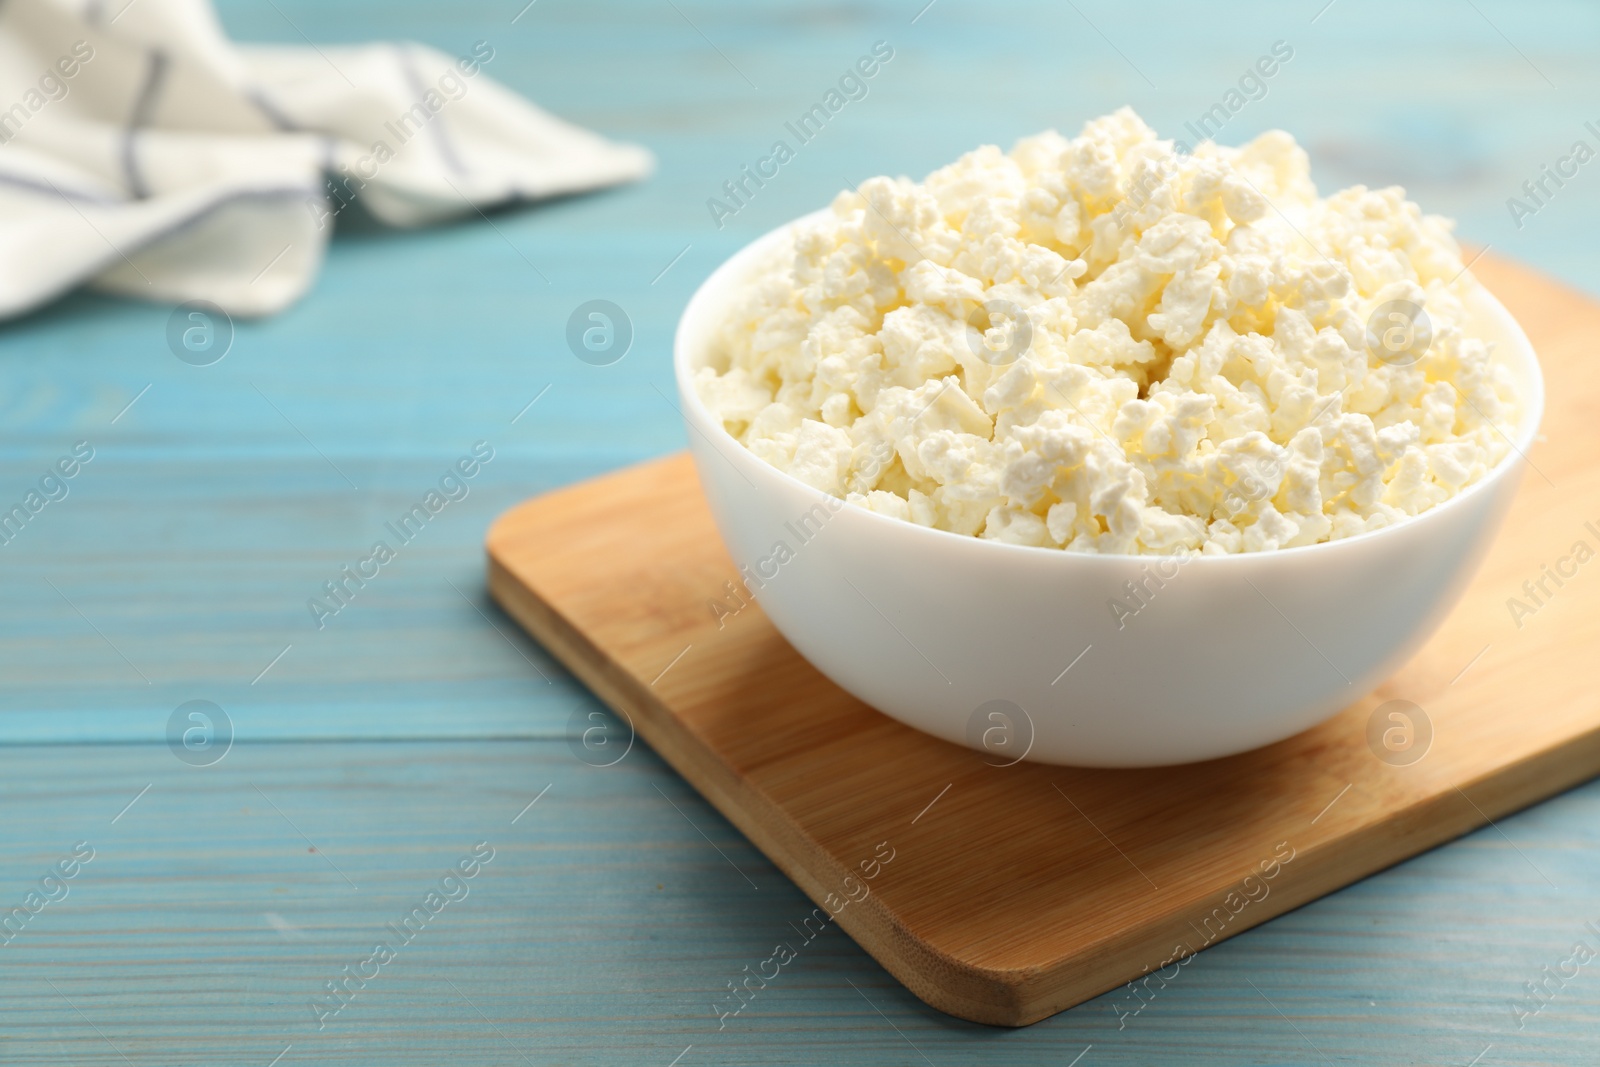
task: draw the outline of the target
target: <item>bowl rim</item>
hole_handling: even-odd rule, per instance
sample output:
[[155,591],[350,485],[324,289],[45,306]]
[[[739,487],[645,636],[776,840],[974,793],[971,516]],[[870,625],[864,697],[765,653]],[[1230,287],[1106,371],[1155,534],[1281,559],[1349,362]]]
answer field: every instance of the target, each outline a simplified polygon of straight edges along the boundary
[[1439,504],[1384,527],[1343,538],[1265,551],[1206,554],[1199,550],[1158,553],[1085,552],[1052,547],[1014,544],[927,526],[884,515],[818,489],[759,458],[725,429],[721,419],[714,417],[695,388],[689,353],[689,327],[708,314],[708,307],[721,292],[742,281],[738,273],[805,224],[832,216],[832,208],[823,208],[788,221],[751,240],[716,267],[697,287],[681,313],[673,338],[673,371],[687,427],[745,472],[754,470],[822,503],[833,501],[856,516],[902,531],[888,536],[942,539],[946,544],[966,543],[978,547],[953,550],[984,553],[1023,553],[1034,559],[1061,557],[1075,561],[1100,560],[1122,565],[1178,558],[1186,563],[1236,561],[1298,558],[1306,554],[1348,551],[1369,540],[1413,528],[1466,506],[1468,501],[1489,492],[1516,471],[1518,462],[1533,466],[1526,454],[1538,436],[1545,407],[1545,387],[1542,367],[1532,344],[1518,321],[1487,287],[1478,282],[1476,294],[1484,304],[1468,313],[1486,314],[1514,351],[1509,362],[1528,391],[1521,401],[1520,424],[1514,439],[1501,432],[1512,448],[1477,481]]

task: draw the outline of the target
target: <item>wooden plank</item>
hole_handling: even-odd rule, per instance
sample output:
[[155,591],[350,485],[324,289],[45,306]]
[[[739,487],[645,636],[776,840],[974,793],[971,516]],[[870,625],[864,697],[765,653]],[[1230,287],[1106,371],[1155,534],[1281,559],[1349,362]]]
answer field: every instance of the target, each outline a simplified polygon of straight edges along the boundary
[[[948,1018],[916,1000],[833,926],[803,946],[793,930],[812,904],[643,745],[607,770],[580,764],[561,741],[242,744],[211,768],[186,767],[160,745],[0,746],[0,907],[17,906],[59,856],[86,840],[97,853],[61,899],[44,907],[0,952],[0,1062],[35,1067],[222,1064],[265,1066],[292,1044],[277,1067],[320,1063],[388,1067],[667,1064],[693,1044],[677,1067],[766,1063],[852,1067],[923,1064],[918,1049],[940,1067],[1064,1067],[1092,1044],[1078,1067],[1316,1063],[1335,1064],[1467,1064],[1493,1042],[1482,1064],[1586,1064],[1598,1010],[1586,974],[1519,1033],[1506,1005],[1544,967],[1565,958],[1595,908],[1600,782],[1204,952],[1147,1003],[1125,988],[1024,1030],[1001,1031]],[[451,904],[322,1030],[307,1005],[479,839],[497,850],[465,899]],[[711,1006],[785,939],[800,953],[743,1012],[721,1025]]]
[[[861,902],[843,905],[840,924],[921,999],[959,1017],[1010,1026],[1030,1023],[1185,955],[1600,772],[1600,703],[1569,664],[1600,637],[1600,581],[1582,574],[1529,619],[1513,620],[1504,601],[1578,540],[1600,544],[1584,523],[1599,519],[1600,477],[1583,442],[1600,390],[1586,351],[1600,324],[1600,307],[1525,270],[1485,260],[1479,271],[1528,329],[1544,360],[1550,396],[1544,436],[1504,533],[1457,611],[1425,649],[1382,687],[1321,727],[1255,753],[1176,769],[1097,771],[1025,765],[997,770],[971,751],[930,738],[879,715],[833,686],[794,652],[753,605],[722,621],[708,607],[735,573],[716,535],[687,455],[669,457],[535,499],[503,516],[489,534],[490,589],[503,606],[605,701],[634,720],[641,735],[818,902],[836,911],[881,849],[897,856]],[[1367,742],[1368,719],[1380,703],[1395,698],[1416,702],[1432,722],[1433,745],[1421,761],[1399,768],[1379,759]]]

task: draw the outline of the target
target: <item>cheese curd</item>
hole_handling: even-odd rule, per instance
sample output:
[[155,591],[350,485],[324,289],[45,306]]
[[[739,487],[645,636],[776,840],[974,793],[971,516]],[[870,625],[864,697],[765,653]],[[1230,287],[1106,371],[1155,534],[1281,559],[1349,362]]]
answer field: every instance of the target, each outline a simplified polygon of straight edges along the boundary
[[796,225],[786,246],[750,277],[695,385],[724,428],[760,458],[819,490],[902,521],[1018,544],[1100,553],[1256,552],[1329,541],[1380,528],[1439,504],[1482,477],[1506,454],[1517,402],[1511,377],[1469,325],[1462,299],[1479,285],[1464,269],[1447,219],[1425,215],[1395,187],[1317,196],[1304,152],[1287,133],[1272,131],[1237,149],[1206,143],[1182,155],[1126,108],[1088,123],[1076,139],[1049,132],[1021,140],[1009,154],[987,145],[918,182],[878,177],[836,197],[829,217]]

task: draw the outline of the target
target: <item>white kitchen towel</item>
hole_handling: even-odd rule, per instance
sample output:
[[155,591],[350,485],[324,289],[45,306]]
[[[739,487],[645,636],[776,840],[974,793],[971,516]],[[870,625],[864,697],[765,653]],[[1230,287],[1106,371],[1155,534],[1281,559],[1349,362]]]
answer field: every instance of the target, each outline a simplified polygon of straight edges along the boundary
[[414,227],[511,201],[587,190],[644,177],[654,164],[645,149],[612,142],[555,118],[490,79],[497,54],[491,42],[477,41],[456,57],[413,44],[287,47],[234,45],[225,37],[208,0],[0,0],[0,317],[15,316],[80,284],[163,302],[210,301],[235,315],[277,312],[303,294],[314,277],[336,217],[353,199],[386,224]]

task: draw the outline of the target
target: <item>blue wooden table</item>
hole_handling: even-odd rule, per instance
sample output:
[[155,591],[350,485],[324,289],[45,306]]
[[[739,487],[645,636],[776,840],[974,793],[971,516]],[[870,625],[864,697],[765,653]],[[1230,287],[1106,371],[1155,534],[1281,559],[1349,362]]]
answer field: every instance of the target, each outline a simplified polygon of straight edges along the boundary
[[[344,226],[312,294],[280,317],[242,324],[224,361],[194,368],[166,350],[167,308],[77,294],[0,329],[0,498],[9,503],[81,440],[95,459],[0,555],[0,908],[26,912],[0,935],[0,1063],[35,1064],[1009,1064],[1291,1063],[1564,1064],[1591,1062],[1600,1011],[1600,962],[1575,968],[1536,1015],[1512,1009],[1600,927],[1600,786],[1580,789],[1208,950],[1143,1009],[1125,989],[1018,1032],[968,1025],[925,1008],[837,930],[825,933],[741,1015],[720,1028],[712,1003],[810,908],[796,889],[644,747],[603,769],[575,756],[573,719],[595,701],[485,599],[481,536],[494,515],[524,497],[684,446],[670,394],[669,339],[685,297],[715,264],[749,239],[876,172],[920,175],[975,145],[1080,122],[1127,102],[1169,136],[1211,109],[1280,40],[1294,55],[1224,126],[1224,142],[1283,125],[1307,144],[1322,185],[1404,183],[1428,209],[1460,217],[1463,236],[1599,293],[1600,172],[1583,171],[1530,216],[1514,219],[1506,201],[1587,132],[1600,98],[1600,12],[1591,5],[1474,0],[1402,5],[1357,0],[1211,5],[884,0],[865,4],[475,0],[445,4],[227,0],[221,14],[235,38],[284,42],[414,38],[454,53],[486,39],[498,50],[491,74],[562,116],[657,152],[660,172],[647,183],[411,234]],[[478,441],[495,450],[463,501],[454,502],[321,629],[306,605]],[[706,202],[881,40],[894,51],[868,88],[719,228]],[[628,357],[604,368],[577,360],[563,341],[568,315],[591,298],[617,302],[636,330]],[[231,724],[232,750],[208,767],[182,762],[167,741],[192,700],[213,703]]]

